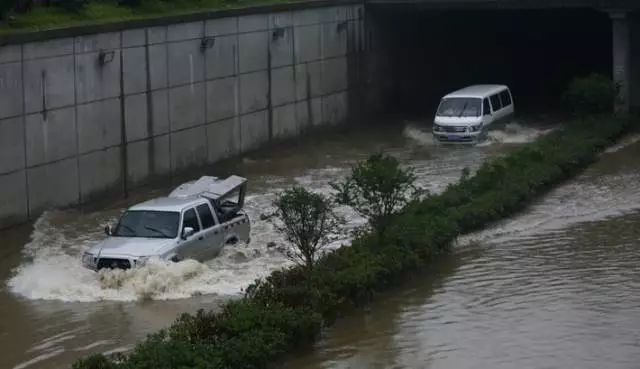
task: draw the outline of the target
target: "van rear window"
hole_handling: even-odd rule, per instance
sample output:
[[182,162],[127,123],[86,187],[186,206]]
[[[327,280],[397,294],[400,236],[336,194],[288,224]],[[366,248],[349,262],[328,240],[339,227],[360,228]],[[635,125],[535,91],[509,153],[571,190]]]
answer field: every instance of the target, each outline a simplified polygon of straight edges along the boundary
[[437,116],[452,117],[479,117],[481,113],[482,100],[478,98],[461,98],[454,97],[442,99],[436,114]]
[[511,98],[509,93],[507,90],[503,90],[505,91],[500,92],[500,96],[503,108],[504,107],[511,105]]

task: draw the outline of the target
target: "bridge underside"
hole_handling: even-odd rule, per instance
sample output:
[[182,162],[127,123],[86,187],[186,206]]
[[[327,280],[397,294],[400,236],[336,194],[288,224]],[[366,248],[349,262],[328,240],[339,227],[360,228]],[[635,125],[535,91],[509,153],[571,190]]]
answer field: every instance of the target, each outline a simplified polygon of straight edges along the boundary
[[366,4],[377,5],[388,5],[397,9],[401,8],[417,10],[433,10],[437,9],[452,10],[468,10],[489,9],[493,10],[504,9],[530,10],[535,9],[585,8],[602,9],[623,9],[636,10],[640,9],[640,3],[636,0],[366,0]]
[[[569,81],[574,77],[596,72],[607,75],[622,83],[627,105],[619,109],[640,108],[640,12],[625,12],[622,20],[615,14],[592,8],[578,7],[543,9],[496,9],[495,4],[510,1],[492,1],[493,9],[475,7],[465,9],[454,5],[474,3],[478,5],[490,3],[484,0],[449,1],[446,9],[433,6],[444,2],[427,1],[417,2],[406,0],[388,2],[373,0],[367,6],[386,64],[387,99],[393,111],[418,115],[431,114],[443,94],[469,84],[482,83],[503,83],[511,86],[520,111],[548,111],[563,108],[562,94]],[[538,0],[538,4],[552,1]]]

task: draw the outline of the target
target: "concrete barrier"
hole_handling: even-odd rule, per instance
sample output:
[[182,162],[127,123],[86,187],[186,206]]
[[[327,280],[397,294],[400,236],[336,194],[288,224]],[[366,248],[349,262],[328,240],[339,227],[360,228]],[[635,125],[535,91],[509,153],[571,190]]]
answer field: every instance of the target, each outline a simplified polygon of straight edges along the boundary
[[74,34],[72,30],[57,31],[58,38],[51,38],[51,34],[13,37],[13,45],[5,39],[0,49],[0,228],[33,219],[47,209],[85,203],[106,193],[122,193],[153,178],[167,176],[192,168],[208,164],[255,149],[271,141],[295,136],[313,127],[344,123],[356,107],[360,95],[352,92],[358,88],[369,89],[371,71],[366,70],[364,53],[369,52],[362,5],[318,6],[244,14],[230,13],[225,17],[213,16],[209,18],[89,34]]

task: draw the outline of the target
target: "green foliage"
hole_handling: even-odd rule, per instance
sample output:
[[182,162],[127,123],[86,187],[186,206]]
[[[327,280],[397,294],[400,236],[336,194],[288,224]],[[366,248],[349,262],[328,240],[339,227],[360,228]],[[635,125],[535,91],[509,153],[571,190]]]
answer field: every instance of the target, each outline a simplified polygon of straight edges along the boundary
[[52,6],[60,8],[70,12],[77,12],[85,8],[88,4],[90,0],[51,0],[50,2]]
[[337,191],[335,195],[335,201],[339,204],[350,206],[363,216],[367,218],[372,229],[376,231],[381,239],[386,229],[389,225],[392,216],[400,209],[405,206],[412,200],[417,200],[422,192],[414,184],[416,177],[411,169],[403,169],[395,157],[381,153],[377,153],[370,156],[366,161],[357,163],[352,169],[350,176],[339,182],[332,184],[333,189]]
[[[8,34],[37,31],[50,29],[92,25],[174,15],[182,15],[190,13],[233,8],[249,7],[266,3],[270,4],[291,2],[293,0],[52,0],[48,2],[25,0],[0,0],[0,34]],[[6,22],[8,14],[12,15],[10,20]]]
[[142,0],[118,0],[117,3],[121,6],[125,6],[129,7],[134,8],[140,7],[142,4]]
[[611,79],[606,76],[598,74],[591,74],[585,77],[574,78],[569,85],[563,96],[578,115],[610,113],[612,110],[613,104],[618,94],[618,89]]
[[296,262],[303,263],[308,269],[312,269],[317,257],[318,252],[329,242],[328,236],[336,232],[342,221],[332,210],[330,201],[320,194],[313,193],[301,187],[293,187],[277,197],[274,203],[276,210],[275,214],[281,223],[276,227],[294,247],[294,251],[287,253],[290,259]]
[[299,347],[310,347],[317,339],[323,325],[331,323],[351,307],[362,305],[410,271],[424,267],[439,254],[446,253],[457,235],[478,229],[523,209],[535,198],[560,182],[571,177],[597,159],[598,153],[616,140],[631,127],[631,121],[606,117],[593,117],[566,124],[560,129],[503,157],[484,163],[473,176],[464,170],[462,181],[450,186],[441,194],[410,203],[388,219],[384,239],[380,241],[376,234],[362,233],[347,247],[343,247],[318,259],[312,271],[300,266],[276,271],[248,287],[243,299],[230,302],[219,312],[199,312],[195,315],[184,314],[167,330],[151,336],[141,343],[121,362],[113,363],[100,355],[78,361],[73,367],[77,369],[262,368],[272,366],[289,351]]
[[93,355],[83,358],[76,362],[72,365],[72,369],[116,369],[118,365],[103,355]]

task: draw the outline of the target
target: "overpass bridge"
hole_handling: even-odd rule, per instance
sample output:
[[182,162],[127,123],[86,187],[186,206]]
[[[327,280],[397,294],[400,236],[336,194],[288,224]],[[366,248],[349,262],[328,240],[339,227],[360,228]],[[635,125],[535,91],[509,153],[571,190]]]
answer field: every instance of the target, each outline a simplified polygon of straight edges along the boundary
[[[380,13],[397,12],[412,13],[446,11],[451,17],[455,17],[455,11],[477,11],[479,15],[486,11],[534,11],[538,10],[557,11],[566,11],[584,9],[596,10],[601,13],[611,21],[608,31],[610,39],[610,73],[613,79],[620,87],[620,97],[615,109],[620,112],[627,112],[632,109],[640,111],[640,0],[363,0],[369,9],[378,9]],[[543,28],[547,25],[542,19],[539,26]],[[570,18],[565,26],[573,27]]]
[[563,8],[584,8],[607,9],[609,8],[640,9],[640,2],[636,0],[363,0],[367,4],[406,5],[415,5],[422,8],[471,9],[540,9]]

